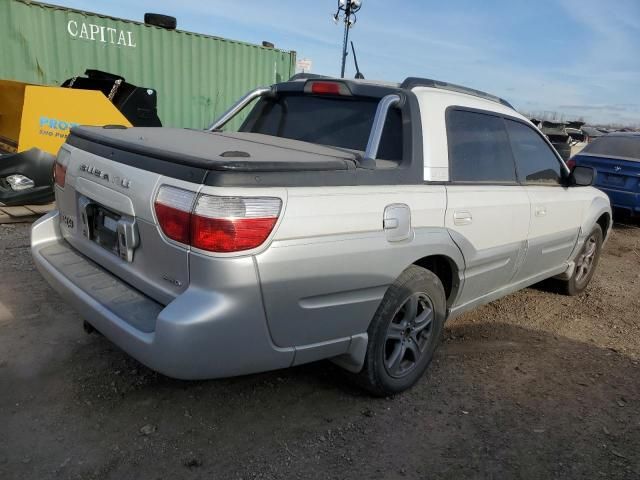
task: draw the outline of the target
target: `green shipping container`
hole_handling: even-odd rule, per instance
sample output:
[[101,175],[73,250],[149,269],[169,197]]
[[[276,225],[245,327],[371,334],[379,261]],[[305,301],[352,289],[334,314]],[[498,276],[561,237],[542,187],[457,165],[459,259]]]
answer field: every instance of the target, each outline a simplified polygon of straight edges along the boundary
[[251,89],[288,79],[293,75],[295,67],[295,52],[289,52],[221,38],[177,30],[169,30],[140,23],[51,5],[22,0],[0,0],[0,78],[47,85],[58,85],[68,78],[83,74],[86,69],[97,69],[123,76],[128,82],[157,90],[159,115],[165,126],[200,128],[207,126],[241,96]]

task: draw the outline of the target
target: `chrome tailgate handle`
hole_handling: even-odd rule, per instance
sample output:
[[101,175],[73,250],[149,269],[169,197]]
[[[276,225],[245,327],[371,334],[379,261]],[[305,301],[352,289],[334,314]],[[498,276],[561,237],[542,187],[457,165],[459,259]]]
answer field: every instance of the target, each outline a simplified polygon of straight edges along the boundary
[[81,219],[82,229],[82,235],[89,239],[90,239],[90,208],[93,202],[86,197],[82,196],[78,202],[78,207]]
[[139,237],[136,224],[134,219],[122,218],[117,222],[117,233],[119,250],[119,254],[122,259],[128,262],[132,262],[133,260],[134,251],[139,243]]

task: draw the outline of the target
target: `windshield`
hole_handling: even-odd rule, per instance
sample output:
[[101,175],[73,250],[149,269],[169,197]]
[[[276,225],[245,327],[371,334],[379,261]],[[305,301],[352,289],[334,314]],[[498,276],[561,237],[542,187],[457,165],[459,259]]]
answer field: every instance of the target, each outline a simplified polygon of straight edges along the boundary
[[[239,131],[264,134],[364,152],[368,141],[379,99],[366,97],[337,97],[291,94],[270,98],[264,98],[258,101]],[[398,109],[391,109],[388,114],[378,153],[378,158],[390,160],[401,160],[403,151],[402,144],[402,115]]]

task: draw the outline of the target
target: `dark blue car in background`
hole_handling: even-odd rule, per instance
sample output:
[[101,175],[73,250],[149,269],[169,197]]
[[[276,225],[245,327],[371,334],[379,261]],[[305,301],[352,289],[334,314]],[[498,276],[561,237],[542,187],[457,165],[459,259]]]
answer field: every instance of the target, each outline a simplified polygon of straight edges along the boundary
[[635,133],[627,132],[620,132],[605,135],[596,139],[566,163],[571,170],[574,166],[586,166],[595,168],[597,175],[593,185],[606,193],[609,197],[613,207],[635,216],[640,215],[640,132]]

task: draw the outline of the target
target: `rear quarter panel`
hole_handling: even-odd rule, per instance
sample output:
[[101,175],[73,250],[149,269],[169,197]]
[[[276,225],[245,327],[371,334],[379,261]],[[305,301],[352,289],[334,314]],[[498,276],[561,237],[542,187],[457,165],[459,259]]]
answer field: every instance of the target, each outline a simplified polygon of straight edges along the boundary
[[[462,271],[462,259],[443,226],[446,197],[444,187],[435,185],[415,186],[346,187],[328,188],[292,188],[288,190],[288,200],[283,219],[270,247],[256,256],[269,327],[274,343],[280,347],[306,345],[352,336],[365,332],[387,288],[407,266],[426,255],[441,254],[453,257]],[[412,235],[408,240],[388,243],[383,227],[383,214],[385,206],[402,202],[411,208]]]

